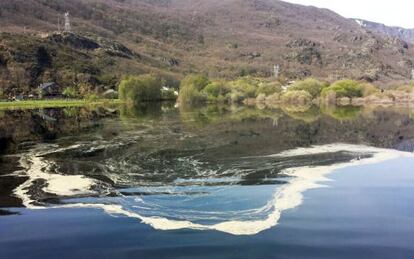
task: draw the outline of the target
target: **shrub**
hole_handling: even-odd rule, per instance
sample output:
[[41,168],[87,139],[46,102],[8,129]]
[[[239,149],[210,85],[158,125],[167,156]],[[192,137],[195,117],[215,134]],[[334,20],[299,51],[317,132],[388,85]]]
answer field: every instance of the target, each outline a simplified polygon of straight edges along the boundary
[[224,81],[216,81],[209,84],[203,89],[203,93],[205,93],[206,94],[209,101],[224,101],[227,99],[226,96],[230,91],[230,89],[226,84]]
[[273,94],[282,92],[282,87],[280,83],[278,82],[272,82],[270,83],[261,83],[256,91],[256,96],[263,94],[266,96],[268,96],[273,95]]
[[288,91],[284,93],[281,97],[281,101],[284,103],[291,104],[297,104],[304,105],[308,104],[312,102],[312,95],[308,92],[304,90],[291,90],[293,91]]
[[78,95],[76,89],[73,87],[68,87],[67,88],[66,87],[62,93],[63,95],[64,96],[68,98],[76,98]]
[[202,103],[206,101],[207,99],[208,98],[204,95],[194,87],[193,87],[190,85],[185,85],[187,86],[182,86],[180,89],[178,100],[179,103],[183,103],[192,104]]
[[180,85],[180,89],[179,93],[178,100],[181,103],[195,104],[205,102],[207,99],[206,95],[201,92],[209,83],[209,81],[206,77],[198,75],[190,75],[183,79]]
[[190,75],[183,79],[183,80],[180,85],[181,86],[183,86],[190,85],[199,91],[203,90],[210,82],[208,78],[202,75]]
[[319,96],[324,88],[328,86],[327,84],[313,78],[309,78],[302,81],[298,81],[293,84],[293,85],[289,87],[289,91],[299,91],[303,90],[309,92],[313,99]]
[[232,89],[232,91],[237,91],[240,96],[245,99],[246,98],[252,98],[256,97],[256,91],[258,87],[258,81],[248,78],[243,78],[230,82],[230,86]]
[[142,102],[155,101],[161,99],[161,91],[162,81],[157,77],[153,75],[148,74],[139,76],[129,77],[121,81],[119,88],[119,98],[126,101],[135,103],[136,104]]
[[335,93],[336,98],[348,97],[351,98],[358,97],[362,97],[363,95],[363,89],[360,84],[356,81],[352,80],[342,80],[336,82],[330,86],[322,90],[322,96],[325,97],[330,93]]
[[363,83],[365,84],[361,84],[362,90],[362,95],[365,97],[373,95],[378,93],[381,91],[378,88],[373,85],[368,83]]

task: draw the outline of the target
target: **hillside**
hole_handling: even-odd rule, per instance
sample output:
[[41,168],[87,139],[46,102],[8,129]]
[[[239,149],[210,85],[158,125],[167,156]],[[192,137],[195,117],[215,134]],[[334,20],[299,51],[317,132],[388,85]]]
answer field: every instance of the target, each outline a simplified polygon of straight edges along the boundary
[[[274,0],[106,0],[102,1],[92,0],[16,0],[0,2],[0,31],[12,33],[0,35],[0,66],[2,70],[0,84],[1,88],[32,87],[43,81],[53,79],[60,80],[58,75],[64,67],[75,80],[70,80],[79,87],[78,75],[89,78],[89,88],[109,84],[111,88],[122,75],[149,72],[161,72],[170,78],[181,78],[183,74],[196,72],[205,73],[212,77],[232,77],[248,75],[266,77],[271,76],[272,67],[276,64],[280,65],[282,76],[291,79],[316,76],[330,81],[345,77],[375,81],[380,85],[410,80],[414,54],[411,44],[391,35],[371,32],[351,19],[344,18],[329,10],[292,4]],[[52,40],[65,11],[70,11],[74,38],[86,38],[100,46],[89,50],[73,44]],[[110,45],[122,46],[126,54],[119,55],[106,51],[102,39]],[[38,50],[51,58],[45,65],[39,65]],[[25,53],[23,59],[19,58],[19,53]],[[50,33],[41,37],[41,33]]]
[[402,40],[410,43],[414,43],[414,29],[408,29],[400,27],[391,26],[387,26],[383,24],[359,19],[355,19],[356,22],[362,27],[367,30],[392,37],[398,38]]
[[176,76],[162,70],[166,66],[157,61],[134,52],[118,42],[101,37],[87,37],[71,33],[52,33],[41,37],[27,34],[19,34],[1,33],[0,38],[0,85],[3,97],[10,97],[22,94],[27,95],[31,94],[37,95],[36,86],[44,82],[57,82],[64,87],[75,87],[80,95],[84,96],[98,92],[102,93],[106,90],[115,88],[120,78],[129,74],[137,74],[151,72],[161,73],[167,81],[174,83]]

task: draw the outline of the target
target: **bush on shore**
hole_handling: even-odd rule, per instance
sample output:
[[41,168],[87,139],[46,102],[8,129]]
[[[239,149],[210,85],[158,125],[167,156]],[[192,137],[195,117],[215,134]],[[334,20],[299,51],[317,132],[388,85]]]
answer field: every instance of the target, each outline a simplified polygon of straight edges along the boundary
[[327,83],[325,83],[313,78],[309,78],[302,81],[295,82],[294,84],[290,86],[288,90],[291,91],[299,91],[303,90],[308,92],[312,97],[313,98],[317,98],[321,93],[323,89],[329,86]]
[[243,98],[241,99],[251,98],[255,98],[256,96],[256,91],[258,87],[259,83],[259,81],[251,78],[245,77],[247,78],[241,78],[230,82],[229,85],[232,90],[232,92],[237,92],[237,96],[238,95]]
[[311,103],[312,101],[312,95],[308,92],[304,90],[292,90],[284,93],[281,97],[282,104],[283,103],[295,104],[302,105],[307,105]]
[[180,90],[178,98],[178,102],[184,104],[196,104],[203,103],[207,101],[207,97],[206,94],[202,93],[202,91],[210,82],[207,77],[200,75],[190,75],[183,79],[180,85]]
[[279,83],[275,82],[272,83],[268,82],[262,82],[257,79],[247,77],[238,79],[233,81],[216,80],[210,81],[204,76],[191,75],[186,77],[181,84],[179,96],[179,103],[187,103],[194,104],[206,102],[228,102],[239,103],[249,98],[255,98],[261,94],[269,95],[281,92],[281,87]]
[[334,83],[330,86],[323,89],[322,92],[322,97],[333,96],[334,94],[336,98],[348,97],[349,98],[362,97],[363,95],[363,88],[359,82],[352,80],[341,80]]
[[262,94],[263,94],[266,96],[270,96],[276,93],[280,93],[283,91],[282,86],[279,82],[275,81],[276,82],[272,82],[260,83],[259,86],[256,91],[256,95],[257,97]]
[[156,76],[149,74],[144,75],[129,77],[121,81],[118,88],[119,94],[119,99],[129,102],[137,104],[142,102],[146,102],[155,101],[161,100],[161,96],[162,80]]
[[[370,101],[374,102],[376,97],[381,97],[385,96],[391,101],[402,101],[406,102],[413,97],[412,92],[414,88],[410,85],[402,86],[391,91],[382,91],[374,85],[368,83],[351,80],[343,80],[337,81],[330,85],[314,78],[310,78],[293,83],[285,92],[280,82],[248,77],[240,78],[232,81],[218,80],[209,80],[206,76],[192,75],[186,77],[181,83],[178,101],[181,103],[195,104],[208,102],[213,103],[223,103],[227,102],[238,103],[280,103],[303,104],[314,103],[318,102],[345,105],[355,104],[360,105]],[[393,96],[388,98],[392,94]]]
[[228,99],[228,95],[231,91],[231,90],[225,81],[215,81],[210,83],[203,89],[203,93],[205,93],[209,102],[226,102]]

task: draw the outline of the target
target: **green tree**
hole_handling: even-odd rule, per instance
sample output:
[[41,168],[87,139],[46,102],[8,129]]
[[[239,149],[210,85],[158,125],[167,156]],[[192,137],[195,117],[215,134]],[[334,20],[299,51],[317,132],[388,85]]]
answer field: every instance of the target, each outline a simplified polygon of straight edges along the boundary
[[286,104],[290,104],[307,105],[311,103],[312,101],[312,97],[310,93],[304,90],[296,90],[294,91],[288,91],[284,93],[281,97],[282,102]]
[[282,88],[280,83],[276,81],[275,82],[261,83],[256,91],[256,96],[263,94],[267,96],[269,96],[276,93],[280,93],[282,92]]
[[341,80],[334,83],[330,86],[326,88],[324,88],[322,92],[322,96],[326,96],[330,93],[335,93],[336,98],[347,97],[351,98],[356,97],[362,97],[363,95],[363,88],[359,82],[352,80]]
[[316,79],[312,78],[309,78],[302,81],[295,82],[292,86],[289,87],[289,91],[293,90],[294,91],[299,91],[303,90],[306,91],[311,94],[312,97],[315,98],[319,96],[324,88],[328,86],[328,84],[322,82]]
[[200,75],[190,75],[185,78],[181,81],[180,88],[178,100],[181,103],[194,104],[201,103],[207,101],[207,97],[206,95],[202,93],[202,91],[210,82],[207,77]]
[[149,74],[144,75],[129,77],[121,81],[118,88],[119,92],[119,99],[127,101],[133,103],[137,104],[143,102],[157,101],[161,99],[162,80],[156,76]]
[[225,81],[216,81],[209,83],[203,90],[203,92],[206,94],[209,101],[225,101],[226,97],[226,95],[230,92],[230,88],[227,85]]

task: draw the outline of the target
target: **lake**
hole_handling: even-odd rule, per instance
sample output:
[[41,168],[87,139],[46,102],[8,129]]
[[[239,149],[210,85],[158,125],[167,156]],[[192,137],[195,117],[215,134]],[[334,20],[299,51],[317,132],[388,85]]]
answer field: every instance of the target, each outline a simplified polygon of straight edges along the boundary
[[414,109],[407,107],[287,107],[277,108],[232,106],[176,107],[172,102],[136,107],[121,105],[48,109],[0,110],[0,258],[299,258],[410,258],[414,256],[414,129]]

